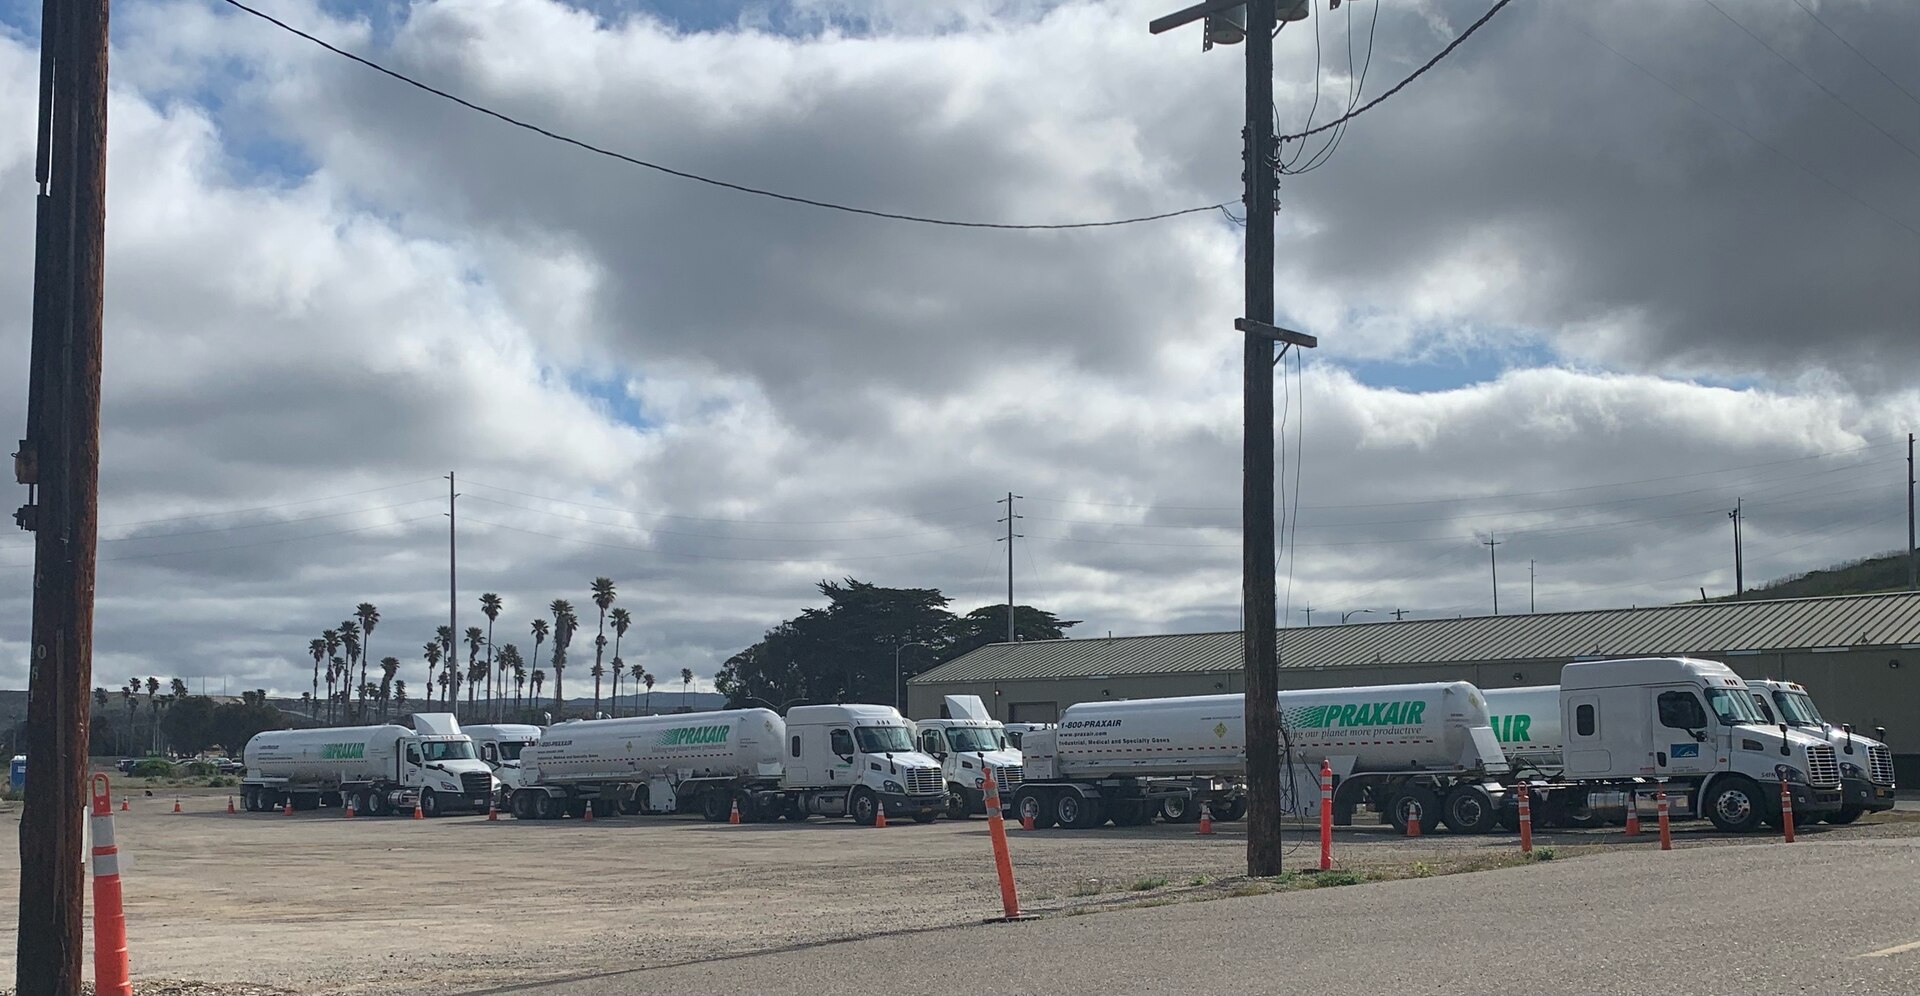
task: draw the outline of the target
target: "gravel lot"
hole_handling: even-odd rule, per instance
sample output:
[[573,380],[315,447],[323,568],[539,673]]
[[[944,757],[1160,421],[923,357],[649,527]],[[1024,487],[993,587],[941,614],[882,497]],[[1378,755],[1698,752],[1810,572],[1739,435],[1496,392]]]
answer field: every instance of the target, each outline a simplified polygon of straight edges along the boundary
[[[331,810],[285,816],[225,812],[226,794],[182,793],[184,814],[171,814],[173,796],[135,796],[132,812],[115,814],[123,858],[132,962],[137,986],[160,980],[209,980],[213,985],[178,992],[290,991],[335,994],[410,992],[454,993],[592,972],[673,964],[818,942],[952,926],[999,913],[986,821],[862,828],[845,821],[729,826],[679,819],[629,817],[591,822],[488,822],[479,817],[347,820]],[[1222,824],[1211,838],[1183,826],[1025,833],[1010,826],[1013,859],[1024,905],[1030,912],[1063,913],[1221,895],[1243,885],[1244,824]],[[1384,828],[1358,827],[1336,835],[1336,865],[1394,875],[1439,873],[1503,860],[1517,851],[1515,837],[1393,836]],[[1651,834],[1629,844],[1615,830],[1536,833],[1536,843],[1565,858],[1604,849],[1657,847]],[[1808,837],[1920,836],[1920,814],[1894,812],[1852,827],[1806,829]],[[1679,848],[1739,843],[1777,847],[1777,837],[1725,838],[1703,824],[1684,824],[1675,836]],[[16,920],[17,849],[6,848],[0,924]],[[1293,867],[1308,868],[1318,859],[1312,827],[1301,827],[1289,856]],[[12,938],[0,948],[0,977],[12,978]],[[18,824],[18,805],[4,804],[0,818]]]

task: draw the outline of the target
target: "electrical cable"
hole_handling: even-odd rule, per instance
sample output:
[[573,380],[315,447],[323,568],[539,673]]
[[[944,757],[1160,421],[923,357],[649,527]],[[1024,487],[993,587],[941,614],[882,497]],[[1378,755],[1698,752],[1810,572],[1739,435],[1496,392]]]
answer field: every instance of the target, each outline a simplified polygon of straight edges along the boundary
[[597,526],[625,530],[651,536],[666,536],[736,542],[781,543],[839,543],[902,539],[933,535],[945,535],[951,533],[951,529],[929,530],[871,536],[839,537],[791,537],[735,536],[683,532],[619,523],[606,522],[582,516],[574,516],[547,509],[534,508],[493,499],[480,495],[468,494],[463,497],[495,506]]
[[792,564],[801,559],[811,559],[836,563],[854,561],[885,560],[950,552],[980,546],[977,542],[925,550],[907,551],[888,554],[848,556],[825,556],[813,558],[779,557],[738,557],[694,553],[656,548],[607,543],[527,529],[502,523],[463,516],[461,521],[465,524],[487,526],[544,538],[621,551],[690,559],[741,562]]
[[1863,52],[1842,36],[1814,11],[1801,0],[1792,1],[1829,34],[1870,67],[1884,80],[1898,89],[1917,105],[1920,105],[1920,97],[1892,77]]
[[1027,231],[1054,231],[1111,228],[1170,219],[1219,209],[1232,201],[1115,219],[1065,223],[1008,223],[962,220],[879,210],[796,195],[724,180],[652,162],[586,142],[500,112],[425,83],[362,56],[352,53],[238,0],[220,1],[333,53],[410,86],[512,126],[579,149],[673,177],[744,194],[854,215],[942,227]]
[[975,510],[981,507],[980,502],[900,515],[845,519],[805,520],[764,520],[694,516],[641,510],[583,502],[526,492],[463,478],[462,484],[539,500],[585,508],[616,512],[638,516],[700,522],[754,525],[820,525],[883,522],[926,518],[958,511]]

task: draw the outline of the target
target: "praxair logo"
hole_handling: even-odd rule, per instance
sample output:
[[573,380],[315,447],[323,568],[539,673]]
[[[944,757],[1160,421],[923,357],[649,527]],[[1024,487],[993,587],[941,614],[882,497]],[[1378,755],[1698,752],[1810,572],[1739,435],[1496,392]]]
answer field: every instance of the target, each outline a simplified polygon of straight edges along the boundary
[[1331,704],[1284,711],[1283,721],[1294,729],[1320,729],[1340,727],[1365,727],[1419,725],[1426,703],[1422,701],[1397,701],[1392,702]]
[[1504,716],[1490,716],[1490,724],[1498,741],[1503,743],[1516,742],[1531,742],[1530,727],[1532,717],[1528,714],[1516,714]]
[[659,742],[661,746],[698,745],[724,743],[728,738],[730,727],[726,725],[680,728],[663,731]]
[[333,743],[323,745],[321,752],[321,759],[364,759],[365,743]]

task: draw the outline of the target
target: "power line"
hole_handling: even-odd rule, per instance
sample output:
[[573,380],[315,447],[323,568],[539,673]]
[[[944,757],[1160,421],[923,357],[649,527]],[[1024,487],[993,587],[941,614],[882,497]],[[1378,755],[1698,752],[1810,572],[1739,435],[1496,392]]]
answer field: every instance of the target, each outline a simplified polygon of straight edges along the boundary
[[1907,152],[1910,157],[1920,162],[1920,152],[1868,117],[1792,60],[1735,18],[1713,0],[1702,0],[1722,17],[1822,91],[1832,100]]
[[783,537],[737,536],[683,532],[619,523],[610,523],[582,516],[576,516],[546,509],[535,508],[504,502],[478,495],[466,494],[465,498],[510,509],[602,527],[626,530],[652,536],[667,536],[724,541],[791,543],[835,543],[902,539],[951,533],[950,529],[920,531],[871,536],[841,537]]
[[469,524],[487,526],[530,535],[608,549],[689,559],[765,563],[792,563],[803,558],[834,562],[884,560],[935,554],[974,548],[983,544],[976,542],[925,550],[909,551],[887,554],[847,556],[823,556],[811,558],[781,557],[739,557],[692,553],[656,548],[607,543],[527,529],[502,523],[475,519],[467,515],[463,520]]
[[[1331,121],[1295,134],[1276,136],[1279,143],[1299,140],[1344,124],[1367,112],[1393,96],[1431,69],[1463,43],[1511,2],[1511,0],[1497,0],[1490,9],[1438,53],[1408,76],[1384,93],[1363,105]],[[230,4],[236,0],[227,0]]]
[[348,51],[237,0],[221,0],[227,4],[331,52],[408,85],[504,123],[595,154],[674,177],[740,193],[848,214],[943,227],[1027,231],[1055,231],[1108,228],[1152,222],[1213,211],[1235,202],[1228,201],[1137,216],[1098,221],[1063,223],[1004,223],[952,219],[879,210],[801,196],[710,177],[617,152],[514,117],[430,85],[364,57]]
[[[344,529],[263,540],[249,543],[134,554],[100,558],[100,562],[128,561],[221,552],[282,544],[292,542],[351,534],[379,528],[403,525],[409,523],[438,517],[438,512],[424,515]],[[31,562],[13,564],[0,564],[0,569],[30,567]]]
[[1880,75],[1881,78],[1898,89],[1917,105],[1920,105],[1920,98],[1888,74],[1863,52],[1841,35],[1801,0],[1794,0],[1795,4],[1833,37]]
[[470,480],[469,486],[577,507],[610,511],[651,518],[660,518],[687,521],[752,525],[819,525],[867,523],[922,519],[954,512],[980,509],[983,503],[972,503],[921,512],[863,518],[814,520],[764,520],[697,516],[640,510],[615,506],[589,503],[526,492]]

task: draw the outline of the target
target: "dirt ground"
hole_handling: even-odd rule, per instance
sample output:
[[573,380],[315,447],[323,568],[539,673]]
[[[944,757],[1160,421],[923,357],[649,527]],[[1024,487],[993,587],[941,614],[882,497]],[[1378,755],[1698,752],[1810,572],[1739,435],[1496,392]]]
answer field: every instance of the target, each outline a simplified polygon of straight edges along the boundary
[[[174,794],[143,796],[135,789],[131,812],[116,813],[135,981],[198,980],[325,994],[508,992],[520,984],[607,974],[833,940],[953,926],[996,915],[1000,907],[986,820],[865,828],[843,821],[731,826],[678,818],[626,817],[588,822],[487,822],[483,817],[346,819],[335,809],[282,815],[227,813],[225,791],[185,790],[181,815],[171,813]],[[1008,831],[1022,905],[1031,912],[1058,914],[1222,894],[1244,870],[1244,824],[1221,824],[1211,838],[1169,825],[1090,831]],[[1336,866],[1394,874],[1440,873],[1504,859],[1518,851],[1512,836],[1401,838],[1369,825],[1336,834]],[[1613,846],[1656,849],[1649,834],[1627,843],[1618,830],[1539,833],[1534,840],[1561,859]],[[1803,835],[1920,835],[1920,814],[1893,813],[1848,828],[1810,827]],[[0,856],[0,923],[10,930],[17,919],[17,848]],[[1675,835],[1680,848],[1731,843],[1778,846],[1778,837],[1725,838],[1703,824],[1684,824]],[[1318,862],[1315,830],[1303,826],[1289,838],[1289,866],[1306,870]],[[0,978],[11,978],[14,943],[0,945]],[[3,804],[0,819],[18,825],[18,804]]]

